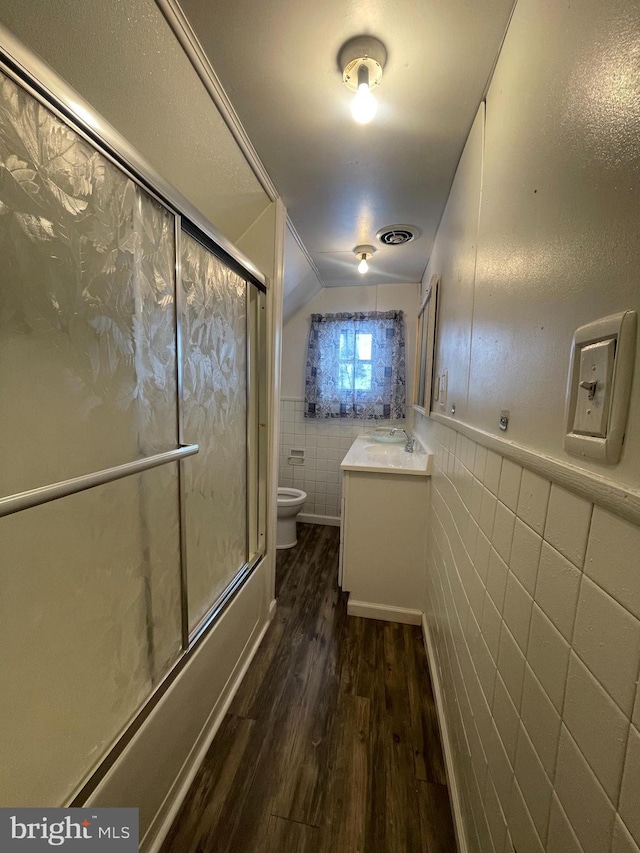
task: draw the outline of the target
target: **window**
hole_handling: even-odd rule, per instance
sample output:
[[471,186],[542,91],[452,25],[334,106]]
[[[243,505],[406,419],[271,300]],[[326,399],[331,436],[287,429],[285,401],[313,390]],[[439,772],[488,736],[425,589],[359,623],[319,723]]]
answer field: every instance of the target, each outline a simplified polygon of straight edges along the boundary
[[405,417],[405,345],[404,316],[402,311],[312,315],[306,367],[305,418],[345,418],[396,419]]
[[340,332],[339,357],[339,387],[341,391],[371,391],[372,379],[372,340],[374,336],[370,333],[358,332],[354,334],[348,328]]

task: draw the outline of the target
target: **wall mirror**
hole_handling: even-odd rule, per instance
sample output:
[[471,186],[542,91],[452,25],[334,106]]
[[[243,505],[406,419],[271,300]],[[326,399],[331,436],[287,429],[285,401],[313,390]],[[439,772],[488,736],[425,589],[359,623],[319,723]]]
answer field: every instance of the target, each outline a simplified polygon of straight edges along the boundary
[[427,415],[431,409],[437,313],[439,280],[438,275],[433,275],[428,286],[419,310],[416,341],[416,358],[414,390],[414,408]]

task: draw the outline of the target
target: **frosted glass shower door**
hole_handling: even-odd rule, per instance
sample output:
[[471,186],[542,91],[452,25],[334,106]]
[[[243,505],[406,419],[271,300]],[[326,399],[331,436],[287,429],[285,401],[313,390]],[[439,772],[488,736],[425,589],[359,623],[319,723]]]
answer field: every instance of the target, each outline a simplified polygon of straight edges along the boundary
[[0,435],[20,440],[4,440],[0,454],[0,494],[7,495],[131,461],[176,446],[176,385],[174,295],[175,263],[175,218],[104,156],[24,90],[0,73],[0,249],[2,260],[0,267]]
[[[177,447],[177,385],[175,301],[175,216],[101,152],[16,82],[0,72],[0,419],[0,498],[10,502],[20,493],[134,462]],[[10,514],[0,519],[0,797],[1,805],[62,806],[95,768],[181,654],[179,471],[174,463]]]
[[181,323],[183,366],[183,428],[185,441],[200,444],[199,454],[183,462],[184,483],[189,629],[193,631],[248,559],[247,492],[247,283],[199,242],[183,231],[181,238]]

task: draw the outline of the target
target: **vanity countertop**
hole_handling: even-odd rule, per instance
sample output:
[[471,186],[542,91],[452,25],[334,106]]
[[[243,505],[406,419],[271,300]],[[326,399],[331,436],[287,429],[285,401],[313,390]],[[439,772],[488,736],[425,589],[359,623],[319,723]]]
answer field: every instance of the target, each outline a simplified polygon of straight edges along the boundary
[[432,471],[433,454],[425,450],[416,439],[414,453],[405,452],[403,443],[395,444],[378,443],[369,436],[364,435],[357,438],[351,446],[341,464],[341,469],[345,471],[356,471],[387,474],[396,474],[424,476],[430,476]]

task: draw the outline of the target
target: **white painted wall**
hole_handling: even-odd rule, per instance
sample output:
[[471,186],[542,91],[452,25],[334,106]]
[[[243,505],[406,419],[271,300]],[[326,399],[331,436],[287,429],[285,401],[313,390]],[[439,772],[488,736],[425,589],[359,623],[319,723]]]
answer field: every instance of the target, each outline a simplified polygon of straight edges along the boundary
[[[573,331],[583,324],[625,309],[640,310],[637,162],[640,155],[637,59],[634,46],[639,26],[637,4],[620,0],[605,6],[591,1],[562,11],[544,0],[529,0],[518,5],[487,98],[484,150],[480,116],[470,137],[468,154],[461,163],[428,270],[442,275],[443,329],[436,370],[449,370],[449,403],[456,403],[456,418],[497,435],[500,410],[511,411],[508,440],[640,489],[640,347],[636,361],[636,379],[622,460],[614,467],[569,456],[562,448],[565,393]],[[474,244],[479,212],[477,274],[473,278]],[[481,209],[478,192],[480,158],[484,157]]]
[[[519,0],[487,97],[484,137],[482,108],[471,131],[424,280],[439,273],[442,297],[436,371],[449,370],[449,405],[436,421],[416,415],[416,432],[436,453],[428,531],[426,620],[433,672],[449,742],[464,849],[476,853],[639,853],[640,841],[637,795],[640,772],[640,697],[637,682],[640,653],[640,529],[623,506],[625,494],[634,501],[640,486],[640,371],[637,364],[623,458],[617,466],[604,466],[567,456],[562,449],[564,398],[572,332],[582,324],[617,311],[640,308],[637,167],[640,139],[640,82],[636,50],[640,34],[640,9],[633,0],[560,4],[552,0]],[[621,491],[620,516],[602,506],[609,486]],[[511,410],[509,430],[500,445],[499,410]],[[574,466],[568,488],[559,485],[566,462]],[[448,416],[450,403],[456,403],[456,418]]]
[[283,316],[285,322],[321,291],[322,284],[305,251],[302,247],[293,226],[288,220],[285,235],[284,264],[284,280],[283,287],[284,297]]
[[436,375],[448,369],[448,401],[456,404],[456,420],[465,420],[467,409],[467,394],[473,323],[478,219],[481,191],[485,109],[482,103],[475,119],[457,170],[424,281],[427,286],[433,273],[440,276],[438,299],[439,344],[436,365]]

